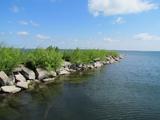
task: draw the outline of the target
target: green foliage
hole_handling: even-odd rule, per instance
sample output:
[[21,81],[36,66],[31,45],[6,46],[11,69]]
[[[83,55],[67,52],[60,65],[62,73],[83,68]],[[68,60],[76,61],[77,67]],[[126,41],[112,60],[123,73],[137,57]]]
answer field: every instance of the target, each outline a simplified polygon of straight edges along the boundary
[[116,56],[118,56],[118,53],[113,51],[99,50],[94,49],[90,50],[85,50],[75,49],[77,50],[64,51],[63,59],[64,59],[73,63],[79,64],[82,63],[88,63],[92,62],[97,59],[100,60],[105,60],[106,56],[113,56],[111,55]]
[[49,70],[55,70],[60,67],[63,60],[62,59],[62,53],[56,51],[56,50],[57,49],[53,48],[50,47],[46,49],[38,48],[34,50],[29,51],[24,54],[26,54],[25,61],[26,64],[31,63],[29,64],[30,66],[28,67],[39,67]]
[[90,50],[82,50],[78,49],[72,50],[65,50],[61,51],[58,47],[54,47],[50,46],[49,47],[45,49],[39,48],[31,50],[24,50],[13,48],[8,48],[0,46],[0,70],[4,71],[7,73],[11,72],[14,68],[20,64],[24,64],[28,67],[32,69],[36,69],[34,68],[39,67],[49,70],[55,70],[61,67],[63,60],[69,61],[72,63],[80,64],[83,63],[90,63],[96,60],[105,60],[106,58],[106,56],[113,56],[115,57],[119,55],[118,53],[114,51],[98,50],[94,49]]
[[119,56],[119,53],[115,51],[106,51],[106,56],[110,56],[117,57]]
[[21,55],[22,57],[22,51],[21,53],[20,49],[11,48],[1,47],[0,48],[0,70],[2,70],[6,72],[7,73],[11,72],[12,69],[22,62]]

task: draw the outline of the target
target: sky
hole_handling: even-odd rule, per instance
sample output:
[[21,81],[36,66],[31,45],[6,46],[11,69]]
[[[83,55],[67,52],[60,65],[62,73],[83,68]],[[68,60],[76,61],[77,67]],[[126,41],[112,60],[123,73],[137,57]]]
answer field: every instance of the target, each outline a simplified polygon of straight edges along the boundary
[[34,48],[39,47],[58,46],[59,48],[68,49],[79,48],[88,49],[93,48],[115,50],[129,50],[152,51],[160,51],[160,0],[0,0],[0,43],[4,45],[9,46],[21,48]]

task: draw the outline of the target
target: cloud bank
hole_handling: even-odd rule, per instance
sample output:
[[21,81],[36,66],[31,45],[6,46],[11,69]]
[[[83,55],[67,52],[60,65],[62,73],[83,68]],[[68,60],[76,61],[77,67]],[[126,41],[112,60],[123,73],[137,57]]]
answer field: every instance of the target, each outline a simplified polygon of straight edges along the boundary
[[105,15],[105,16],[118,15],[126,14],[139,13],[144,11],[148,11],[153,9],[157,9],[158,7],[159,6],[155,4],[151,2],[150,2],[147,0],[88,0],[88,4],[89,10],[94,16]]

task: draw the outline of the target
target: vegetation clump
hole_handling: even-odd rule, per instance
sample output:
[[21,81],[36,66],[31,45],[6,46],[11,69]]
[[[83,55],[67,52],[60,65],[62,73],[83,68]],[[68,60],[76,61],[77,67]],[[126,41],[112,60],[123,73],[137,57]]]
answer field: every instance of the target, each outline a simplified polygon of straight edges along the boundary
[[33,67],[31,68],[35,67],[33,68],[39,67],[43,68],[47,70],[55,70],[60,67],[63,61],[62,59],[63,55],[62,53],[57,50],[58,49],[51,47],[46,48],[48,49],[39,48],[32,50],[29,51],[25,53],[25,64],[28,65],[29,63],[29,67]]
[[100,50],[94,49],[86,50],[74,49],[76,50],[64,51],[63,58],[64,59],[67,61],[69,61],[73,63],[79,64],[86,63],[90,63],[96,60],[97,59],[102,61],[106,59],[107,56],[111,56],[116,57],[118,56],[118,53],[114,51]]
[[22,51],[19,49],[13,48],[9,48],[0,46],[0,71],[6,71],[4,72],[9,73],[10,71],[21,63],[22,63],[23,59],[22,61]]
[[53,47],[51,46],[45,49],[41,48],[38,48],[30,50],[25,50],[14,48],[9,48],[0,46],[0,71],[5,71],[7,74],[20,64],[23,64],[32,69],[39,67],[43,68],[47,70],[55,70],[61,67],[62,64],[64,60],[67,61],[72,62],[70,63],[80,64],[84,63],[84,64],[93,62],[94,61],[97,59],[100,60],[105,60],[107,56],[111,56],[116,57],[118,56],[118,53],[114,51],[100,50],[93,49],[87,50],[78,49],[72,50],[60,50],[56,47]]

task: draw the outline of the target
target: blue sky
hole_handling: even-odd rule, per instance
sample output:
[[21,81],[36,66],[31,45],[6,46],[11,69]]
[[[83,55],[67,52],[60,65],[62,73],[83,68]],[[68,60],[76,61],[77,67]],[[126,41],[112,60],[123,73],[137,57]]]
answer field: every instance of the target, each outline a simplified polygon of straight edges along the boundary
[[99,48],[103,49],[126,50],[160,50],[160,11],[159,7],[160,1],[158,0],[0,0],[0,43],[10,46],[25,48],[46,47],[50,45],[57,46],[61,48]]

